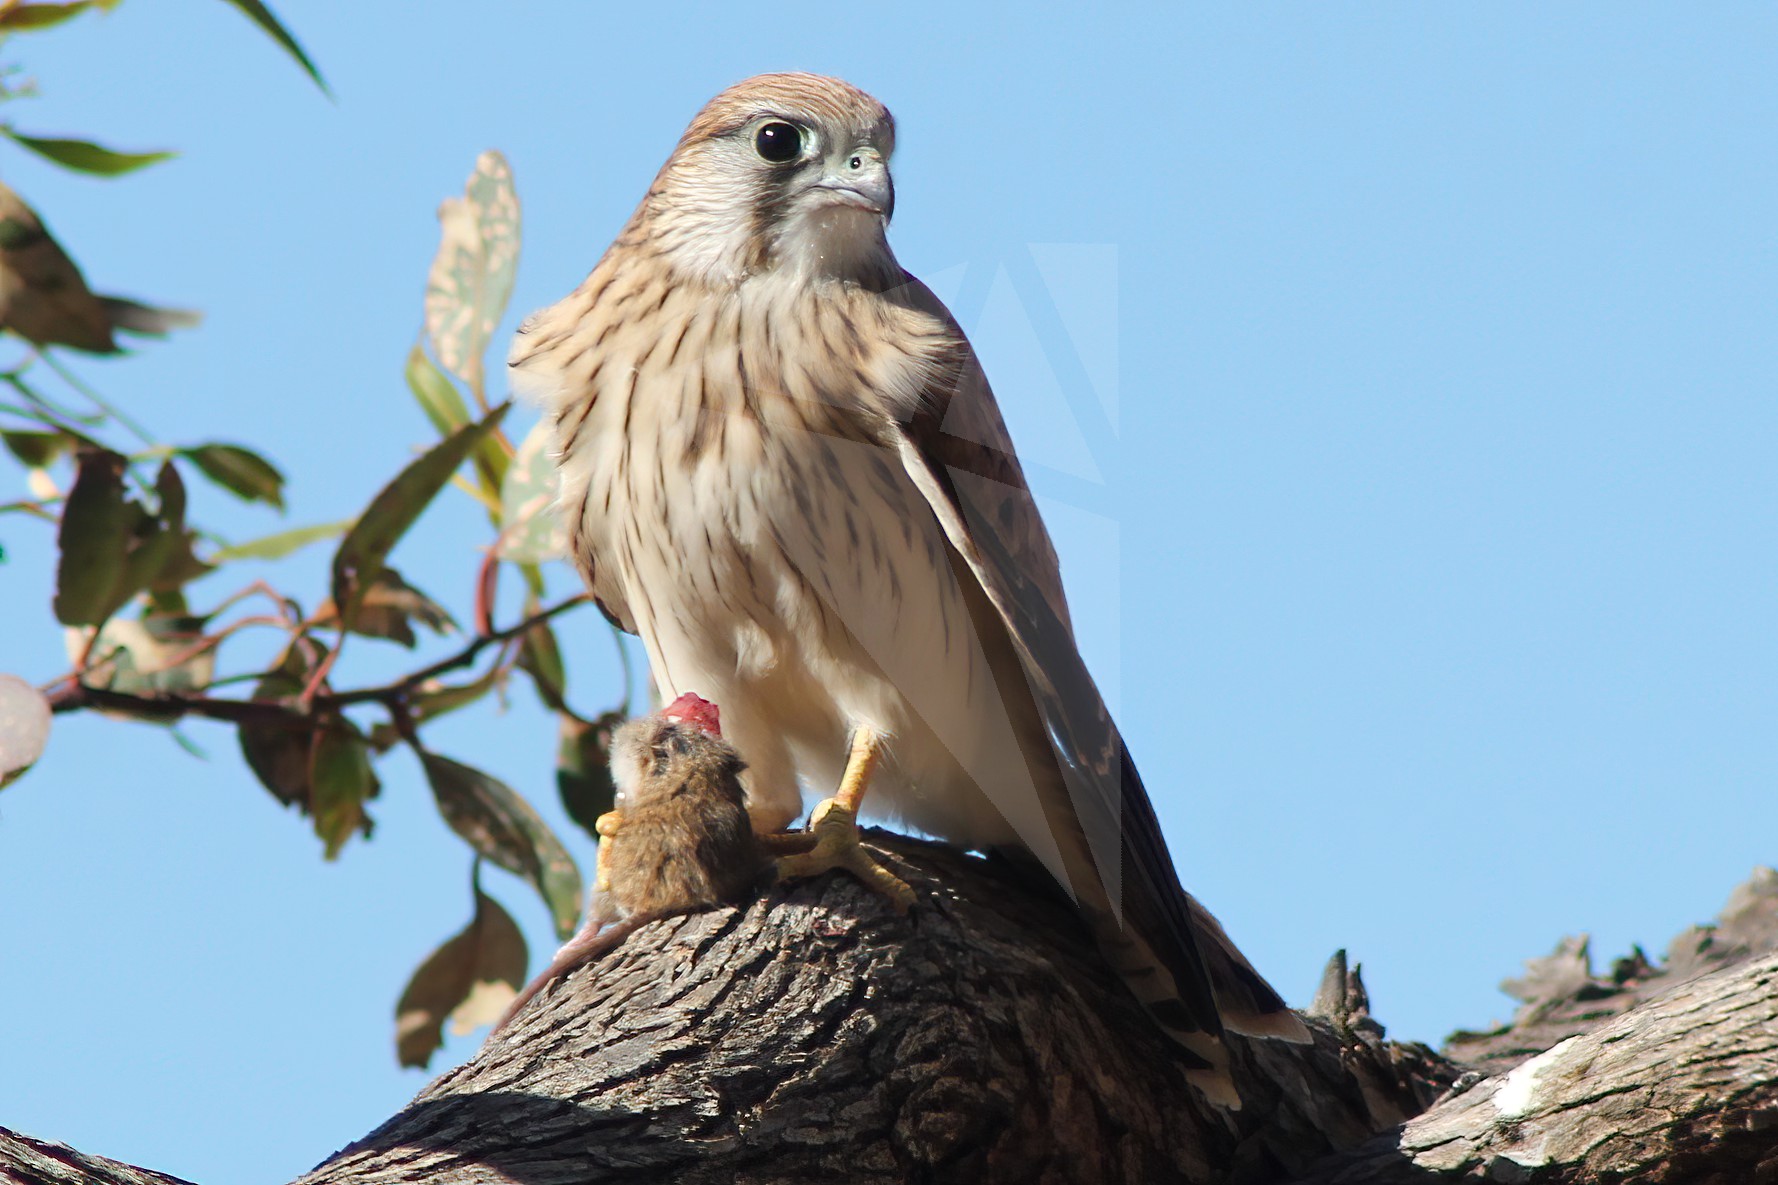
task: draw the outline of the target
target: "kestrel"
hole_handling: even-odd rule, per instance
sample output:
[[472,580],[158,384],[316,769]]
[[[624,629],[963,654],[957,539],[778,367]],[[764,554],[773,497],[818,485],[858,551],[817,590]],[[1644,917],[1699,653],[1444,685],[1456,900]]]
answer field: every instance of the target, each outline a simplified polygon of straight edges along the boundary
[[769,74],[730,87],[697,114],[619,237],[576,291],[523,323],[509,358],[516,387],[540,400],[552,418],[572,555],[607,617],[642,638],[662,702],[693,691],[722,703],[726,735],[748,761],[747,802],[756,830],[780,832],[802,813],[801,782],[840,789],[813,813],[818,851],[786,863],[792,875],[845,865],[897,897],[909,892],[859,848],[855,815],[868,790],[871,812],[969,850],[997,850],[1039,861],[1073,897],[1111,965],[1181,1047],[1187,1069],[1210,1097],[1235,1106],[1220,1038],[1225,1024],[1236,1031],[1301,1039],[1302,1026],[1179,883],[1149,799],[1075,643],[1055,553],[976,355],[949,311],[897,262],[885,238],[893,206],[894,121],[882,103],[845,82],[808,74]]

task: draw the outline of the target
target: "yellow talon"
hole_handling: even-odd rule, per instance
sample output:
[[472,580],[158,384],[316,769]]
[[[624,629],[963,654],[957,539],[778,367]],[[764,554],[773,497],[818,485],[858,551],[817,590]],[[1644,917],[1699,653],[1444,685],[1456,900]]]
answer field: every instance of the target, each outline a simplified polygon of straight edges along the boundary
[[608,859],[611,843],[620,830],[622,819],[621,812],[615,810],[602,814],[595,822],[595,829],[601,838],[597,853],[594,888],[600,892],[609,892],[611,887],[608,869]]
[[889,900],[898,913],[906,913],[917,900],[913,889],[876,861],[864,848],[857,823],[858,808],[881,756],[881,740],[868,728],[859,728],[854,735],[847,767],[836,795],[815,807],[807,832],[768,837],[768,847],[794,852],[776,861],[779,879],[807,878],[833,869],[843,869]]

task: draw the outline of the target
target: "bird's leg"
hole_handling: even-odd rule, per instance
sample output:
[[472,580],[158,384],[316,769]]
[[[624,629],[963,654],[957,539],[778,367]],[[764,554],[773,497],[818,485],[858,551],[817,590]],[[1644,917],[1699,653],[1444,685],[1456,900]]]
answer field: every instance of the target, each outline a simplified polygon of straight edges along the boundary
[[778,879],[805,878],[834,869],[843,869],[888,899],[899,913],[905,913],[916,901],[912,888],[881,865],[864,849],[857,822],[858,810],[882,755],[882,738],[866,726],[854,731],[847,766],[835,795],[816,805],[807,832],[765,837],[772,850],[794,852],[777,859]]

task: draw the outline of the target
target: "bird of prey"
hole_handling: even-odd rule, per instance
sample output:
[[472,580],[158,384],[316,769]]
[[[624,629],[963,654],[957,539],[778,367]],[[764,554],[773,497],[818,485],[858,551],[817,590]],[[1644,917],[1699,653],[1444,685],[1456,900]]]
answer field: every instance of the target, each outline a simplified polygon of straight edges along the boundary
[[791,876],[847,866],[905,906],[912,893],[860,849],[856,819],[867,794],[871,813],[966,848],[1038,860],[1072,896],[1111,965],[1179,1045],[1188,1072],[1214,1100],[1238,1106],[1225,1073],[1222,1029],[1301,1039],[1302,1025],[1179,883],[1146,791],[1076,646],[1056,557],[975,352],[946,307],[898,263],[885,238],[895,199],[889,166],[896,130],[886,107],[849,83],[810,74],[767,74],[730,87],[700,110],[613,244],[579,288],[523,323],[508,359],[516,388],[542,402],[553,425],[571,554],[607,617],[642,639],[662,702],[692,690],[723,704],[726,734],[748,761],[748,810],[762,834],[785,829],[803,810],[799,783],[839,789],[811,815],[816,850],[780,864]]

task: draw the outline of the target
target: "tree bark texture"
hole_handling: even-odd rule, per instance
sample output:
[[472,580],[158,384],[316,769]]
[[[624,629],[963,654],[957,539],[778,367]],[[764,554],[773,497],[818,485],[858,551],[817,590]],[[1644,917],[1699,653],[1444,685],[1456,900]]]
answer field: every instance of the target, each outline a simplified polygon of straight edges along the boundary
[[[299,1180],[305,1185],[336,1182],[885,1182],[1104,1182],[1260,1185],[1469,1181],[1778,1181],[1778,958],[1778,877],[1764,871],[1737,893],[1719,925],[1682,934],[1663,967],[1637,954],[1595,978],[1580,944],[1568,943],[1513,985],[1524,1004],[1511,1026],[1455,1038],[1448,1055],[1388,1040],[1368,1013],[1362,985],[1337,956],[1310,1013],[1312,1045],[1230,1039],[1242,1110],[1230,1114],[1204,1104],[1178,1073],[1167,1041],[1104,967],[1067,902],[1002,863],[882,836],[922,903],[905,919],[843,875],[774,889],[747,907],[657,921],[548,989],[469,1062],[437,1079],[401,1112]],[[0,1133],[0,1181],[171,1183],[172,1179]]]

